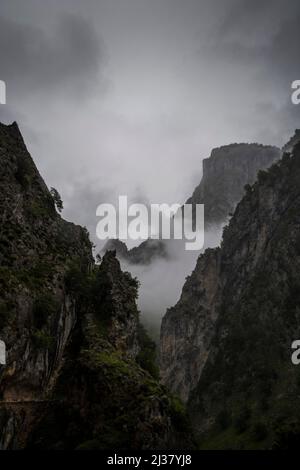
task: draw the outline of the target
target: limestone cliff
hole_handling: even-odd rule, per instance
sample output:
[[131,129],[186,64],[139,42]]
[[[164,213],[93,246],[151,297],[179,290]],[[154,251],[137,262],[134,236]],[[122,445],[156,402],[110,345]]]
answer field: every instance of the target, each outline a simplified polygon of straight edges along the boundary
[[206,226],[222,224],[226,221],[230,213],[234,211],[235,207],[242,197],[245,185],[254,183],[258,171],[268,168],[272,163],[280,158],[280,151],[277,147],[254,144],[241,144],[232,144],[213,149],[209,158],[203,160],[203,173],[201,181],[194,191],[191,197],[187,200],[186,204],[204,204]]
[[193,272],[186,280],[179,302],[172,308],[168,309],[162,320],[160,344],[160,361],[162,382],[182,398],[186,402],[190,392],[197,384],[208,355],[211,339],[214,333],[214,326],[217,315],[217,310],[219,259],[219,250],[207,249],[205,254],[200,256]]
[[[81,288],[76,287],[79,317],[64,356],[64,361],[49,398],[50,401],[35,420],[27,439],[27,447],[31,449],[105,449],[109,448],[140,449],[172,448],[193,445],[184,409],[177,399],[171,396],[158,382],[149,366],[149,343],[145,342],[145,332],[140,329],[138,314],[135,302],[138,284],[128,273],[123,273],[114,252],[107,252],[99,268],[94,271],[87,283],[80,281]],[[77,277],[78,273],[71,273],[71,278]]]
[[300,222],[300,146],[296,145],[292,155],[287,154],[267,171],[261,171],[255,184],[246,188],[246,192],[224,232],[221,249],[207,250],[199,259],[194,272],[187,280],[179,303],[167,312],[162,324],[161,335],[161,363],[163,380],[187,401],[194,428],[204,448],[284,448],[298,445],[300,432],[299,383],[299,369],[291,363],[291,343],[300,337],[299,258]]
[[1,218],[0,241],[0,297],[1,337],[6,343],[8,351],[8,365],[1,370],[0,392],[3,399],[34,399],[47,389],[51,377],[59,366],[66,343],[75,321],[75,301],[65,290],[64,277],[68,263],[72,261],[80,264],[83,271],[88,271],[93,263],[91,244],[85,231],[80,227],[65,221],[57,214],[53,199],[27,151],[17,125],[8,126],[0,125],[0,208]]

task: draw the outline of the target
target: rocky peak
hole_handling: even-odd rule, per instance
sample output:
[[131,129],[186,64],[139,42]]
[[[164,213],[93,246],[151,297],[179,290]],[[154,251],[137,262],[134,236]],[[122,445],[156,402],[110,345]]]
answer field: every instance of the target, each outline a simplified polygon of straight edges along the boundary
[[129,273],[121,271],[120,263],[116,257],[116,251],[107,251],[103,258],[97,274],[96,288],[97,290],[97,302],[101,303],[102,308],[101,313],[102,321],[105,313],[108,327],[107,331],[109,340],[115,347],[134,358],[138,355],[140,349],[138,342],[138,330],[139,320],[136,300],[138,289],[138,281],[132,277]]
[[268,168],[273,162],[279,159],[281,154],[279,149],[275,147],[256,144],[237,143],[213,149],[209,158],[203,160],[203,174],[202,179],[198,187],[194,191],[193,195],[187,200],[186,204],[204,204],[206,226],[224,223],[227,219],[229,214],[234,211],[236,205],[243,195],[245,185],[254,183],[258,171]]
[[128,260],[128,249],[126,244],[120,240],[118,239],[109,239],[105,244],[104,248],[102,249],[101,253],[105,253],[109,251],[115,251],[116,254],[118,258],[120,258],[124,260]]

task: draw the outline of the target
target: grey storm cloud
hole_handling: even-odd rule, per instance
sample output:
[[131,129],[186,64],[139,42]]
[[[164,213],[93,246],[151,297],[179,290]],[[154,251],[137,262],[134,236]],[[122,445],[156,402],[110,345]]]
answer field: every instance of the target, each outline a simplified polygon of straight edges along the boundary
[[[7,105],[0,107],[0,121],[18,121],[28,147],[45,181],[58,189],[64,202],[64,217],[87,226],[95,243],[96,207],[103,202],[116,203],[119,195],[127,195],[129,200],[150,203],[182,203],[188,198],[201,178],[202,159],[208,157],[212,148],[235,142],[257,142],[282,146],[299,125],[300,106],[291,104],[291,82],[300,78],[300,0],[152,0],[0,0],[0,79],[7,81]],[[187,263],[185,258],[178,266],[158,265],[142,273],[141,309],[160,318],[166,307],[176,300],[185,277],[193,267],[194,261]],[[176,280],[175,272],[183,275]],[[169,298],[162,297],[170,291]]]
[[299,55],[300,49],[300,30],[299,26],[300,22],[300,4],[298,4],[298,11],[296,16],[284,22],[279,32],[274,39],[269,55],[268,55],[271,68],[274,63],[276,67],[275,71],[283,75],[288,75],[289,77],[298,78],[300,73]]
[[[231,4],[208,41],[200,49],[205,56],[208,62],[217,63],[220,71],[229,64],[233,71],[233,83],[240,78],[246,82],[244,96],[252,88],[256,95],[256,103],[255,107],[260,113],[264,110],[271,127],[271,121],[274,129],[281,129],[283,134],[287,136],[288,130],[299,125],[300,113],[300,107],[292,106],[290,100],[292,82],[300,78],[300,61],[299,57],[300,37],[300,3],[296,0],[291,0],[288,4],[282,0],[235,0]],[[265,126],[256,132],[260,139],[263,133],[271,135]],[[250,76],[251,80],[247,82]]]
[[51,31],[33,25],[25,24],[20,21],[0,16],[0,68],[1,78],[7,82],[11,94],[34,92],[44,90],[48,91],[62,89],[65,94],[74,88],[76,92],[85,94],[95,81],[95,77],[98,73],[103,57],[103,47],[92,23],[75,14],[64,13],[59,16],[55,28]]
[[[290,100],[290,83],[299,78],[300,6],[299,1],[267,0],[151,0],[74,0],[43,2],[36,0],[1,0],[0,29],[0,78],[7,81],[8,106],[0,111],[0,118],[4,115],[7,121],[17,119],[36,157],[44,163],[45,178],[61,186],[62,194],[72,178],[81,178],[81,185],[88,184],[92,177],[99,178],[99,185],[122,186],[122,190],[132,194],[134,188],[140,186],[148,199],[161,198],[169,202],[183,200],[192,192],[192,185],[201,175],[201,159],[208,156],[212,147],[235,141],[257,141],[281,145],[298,124],[295,119],[300,109],[292,106]],[[112,85],[106,94],[100,93],[107,80]],[[84,103],[79,98],[87,95],[92,99]]]
[[243,63],[258,67],[263,67],[273,80],[288,76],[290,80],[298,76],[300,67],[299,58],[300,30],[299,26],[300,18],[300,3],[296,0],[291,0],[288,4],[282,0],[240,0],[236,0],[231,6],[220,25],[214,40],[209,49],[210,54],[229,59],[235,63]]

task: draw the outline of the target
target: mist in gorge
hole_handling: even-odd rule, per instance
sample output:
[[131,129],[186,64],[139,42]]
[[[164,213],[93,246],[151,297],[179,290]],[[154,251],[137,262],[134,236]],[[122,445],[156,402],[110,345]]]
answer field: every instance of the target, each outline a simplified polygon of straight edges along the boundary
[[161,320],[167,309],[175,304],[179,298],[186,277],[190,275],[194,268],[199,255],[204,252],[206,248],[219,246],[222,234],[222,226],[218,225],[205,232],[205,243],[204,247],[201,251],[185,250],[185,240],[169,240],[165,241],[168,258],[157,258],[148,264],[131,264],[120,258],[122,269],[129,272],[138,279],[140,285],[139,290],[138,305],[140,312],[142,322],[147,329],[152,338],[158,343],[159,339]]

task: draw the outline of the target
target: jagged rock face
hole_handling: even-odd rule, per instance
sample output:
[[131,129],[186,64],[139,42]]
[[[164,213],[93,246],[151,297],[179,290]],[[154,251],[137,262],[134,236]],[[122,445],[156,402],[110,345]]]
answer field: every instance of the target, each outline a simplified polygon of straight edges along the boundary
[[160,344],[160,366],[162,382],[174,392],[180,396],[183,401],[187,401],[190,392],[197,384],[206,361],[212,336],[214,332],[214,326],[216,319],[216,311],[218,287],[219,251],[208,249],[205,254],[199,257],[196,267],[191,276],[187,278],[179,301],[175,307],[168,309],[162,321]]
[[[185,304],[183,314],[185,324],[180,331],[185,331],[189,324],[194,324],[200,311],[198,298],[206,298],[205,273],[211,271],[215,273],[214,282],[216,289],[213,302],[206,312],[208,329],[203,321],[193,338],[203,337],[210,328],[211,317],[215,319],[214,331],[210,336],[210,343],[206,349],[194,339],[195,349],[198,349],[198,366],[196,375],[185,395],[196,432],[204,448],[262,448],[285,447],[287,442],[299,444],[300,425],[299,388],[299,370],[291,363],[291,343],[300,337],[299,235],[300,231],[300,145],[294,149],[294,156],[285,155],[279,163],[272,166],[269,171],[259,173],[258,180],[253,186],[248,188],[228,226],[224,231],[221,249],[205,253],[199,260],[192,278],[200,280],[194,286],[195,295],[190,294],[190,302]],[[176,306],[162,326],[162,345],[168,340],[168,335],[180,317],[180,312]],[[180,359],[192,350],[191,341],[186,341],[186,347],[181,350]],[[178,361],[169,371],[176,370],[186,366],[187,361]],[[172,377],[165,368],[165,382],[172,384]],[[180,334],[172,339],[175,344],[184,344]],[[206,263],[212,266],[201,273]]]
[[192,446],[184,409],[157,381],[148,357],[153,354],[152,345],[140,325],[136,302],[138,283],[127,273],[122,272],[114,252],[107,252],[99,266],[94,263],[91,244],[84,229],[63,220],[56,211],[53,199],[27,151],[17,125],[8,126],[0,125],[0,205],[2,217],[0,237],[0,339],[7,343],[7,364],[0,369],[0,449],[41,448],[45,449],[106,448],[176,448]]
[[[108,251],[104,257],[99,270],[99,282],[97,285],[99,300],[101,302],[102,310],[105,311],[109,325],[108,332],[108,339],[116,348],[134,358],[136,358],[139,352],[138,333],[139,318],[135,300],[137,285],[131,277],[129,273],[123,273],[120,268],[120,264],[116,257],[116,252]],[[103,318],[103,312],[101,313]]]
[[186,204],[204,204],[205,218],[205,223],[207,228],[212,225],[216,225],[224,223],[227,219],[229,214],[234,211],[236,205],[242,197],[245,185],[254,183],[258,171],[268,168],[273,162],[279,159],[281,154],[278,148],[271,146],[265,146],[257,144],[245,144],[233,144],[213,149],[209,158],[203,160],[203,176],[200,184],[195,190],[192,196],[187,200]]
[[[137,310],[135,305],[130,313],[123,310],[126,299],[137,294],[130,290],[136,288],[127,273],[122,273],[114,253],[108,252],[105,256],[102,264],[96,275],[96,286],[103,284],[104,278],[111,277],[113,303],[117,302],[107,318],[108,300],[101,289],[96,292],[95,305],[92,301],[86,313],[81,312],[81,320],[76,327],[66,354],[66,358],[52,394],[52,405],[42,413],[27,440],[27,446],[32,449],[87,449],[98,448],[146,449],[183,447],[193,445],[185,421],[184,413],[176,407],[176,402],[153,377],[139,366],[135,350],[129,349],[125,343],[138,343],[138,338],[132,339],[132,330],[129,316],[133,317],[133,323],[137,318]],[[121,345],[116,339],[118,330],[112,317],[116,316],[118,322],[124,312],[126,317],[122,333]],[[123,292],[121,300],[120,289],[121,283]],[[128,327],[128,339],[124,338]]]
[[67,295],[64,283],[67,262],[77,259],[86,271],[92,262],[91,245],[83,228],[64,221],[56,212],[53,200],[46,186],[28,153],[17,125],[8,126],[0,125],[0,208],[2,217],[0,233],[0,336],[7,344],[7,367],[1,369],[0,391],[4,399],[34,398],[47,388],[52,375],[59,365],[65,345],[75,320],[74,299]]
[[104,254],[109,251],[115,251],[118,258],[121,259],[127,260],[128,258],[128,251],[129,251],[126,244],[120,240],[118,239],[109,239],[105,244],[101,252],[103,254]]

